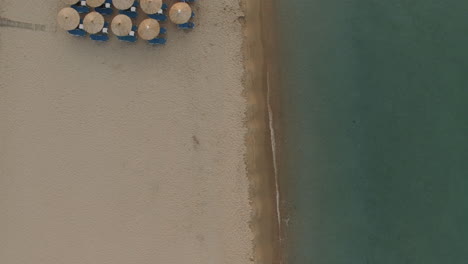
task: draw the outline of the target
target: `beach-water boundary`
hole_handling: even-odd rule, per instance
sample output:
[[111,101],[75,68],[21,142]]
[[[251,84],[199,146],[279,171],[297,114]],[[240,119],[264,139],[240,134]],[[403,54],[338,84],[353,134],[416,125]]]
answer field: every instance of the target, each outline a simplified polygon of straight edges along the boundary
[[281,226],[281,204],[280,187],[278,183],[278,154],[276,142],[278,127],[276,120],[276,114],[279,108],[279,92],[278,43],[274,25],[275,15],[275,4],[273,0],[255,0],[251,1],[240,0],[245,13],[244,35],[245,95],[247,101],[246,122],[248,132],[245,139],[247,147],[246,163],[251,184],[250,191],[251,204],[253,209],[251,227],[254,234],[254,262],[259,264],[282,263]]

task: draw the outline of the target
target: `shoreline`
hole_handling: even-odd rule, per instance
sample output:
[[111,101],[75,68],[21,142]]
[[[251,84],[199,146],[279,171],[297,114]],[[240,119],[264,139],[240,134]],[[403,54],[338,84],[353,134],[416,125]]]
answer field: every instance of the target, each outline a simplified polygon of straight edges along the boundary
[[279,74],[277,53],[278,49],[276,32],[270,28],[275,19],[275,10],[273,0],[255,1],[242,0],[241,4],[244,10],[246,18],[244,28],[244,54],[245,76],[244,83],[247,102],[246,121],[248,130],[245,140],[247,148],[246,158],[247,172],[250,183],[250,197],[252,208],[251,228],[254,235],[254,255],[255,263],[264,264],[274,263],[278,264],[283,263],[281,237],[283,232],[281,228],[281,199],[277,165],[278,157],[276,140],[278,128],[277,115],[279,111]]

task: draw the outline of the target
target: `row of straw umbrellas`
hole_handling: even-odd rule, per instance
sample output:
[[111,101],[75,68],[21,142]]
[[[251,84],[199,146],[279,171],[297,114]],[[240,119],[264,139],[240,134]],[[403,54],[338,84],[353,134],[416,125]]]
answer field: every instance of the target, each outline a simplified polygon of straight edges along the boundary
[[[57,20],[60,27],[66,30],[75,30],[79,25],[81,19],[79,13],[73,8],[67,7],[60,10]],[[189,5],[184,2],[178,2],[171,7],[169,13],[169,17],[173,23],[178,24],[187,23],[192,15],[192,11]],[[97,12],[90,12],[83,18],[83,29],[90,34],[94,34],[99,33],[104,27],[105,21],[104,16]],[[132,20],[126,15],[121,14],[114,17],[111,24],[111,28],[113,33],[118,36],[127,36],[132,30]],[[160,31],[160,26],[158,21],[154,19],[149,18],[142,21],[138,28],[138,32],[141,38],[148,40],[156,38]],[[162,0],[140,0],[140,5],[143,11],[148,14],[154,14],[161,10],[162,6]],[[125,10],[133,6],[135,0],[113,0],[112,3],[116,9]],[[86,4],[91,7],[97,8],[105,4],[106,0],[87,0]],[[63,0],[68,4],[73,5],[79,1],[73,0]]]
[[[177,2],[170,8],[169,14],[171,21],[177,24],[183,24],[188,22],[191,17],[192,13],[191,6],[184,2]],[[147,14],[154,14],[160,11],[163,4],[163,0],[139,0],[140,6],[143,11]],[[134,4],[136,0],[112,0],[112,4],[116,9],[121,10],[126,10],[131,8]],[[86,5],[90,7],[95,8],[105,5],[106,0],[86,0]],[[71,5],[77,4],[81,0],[63,0],[66,4]]]

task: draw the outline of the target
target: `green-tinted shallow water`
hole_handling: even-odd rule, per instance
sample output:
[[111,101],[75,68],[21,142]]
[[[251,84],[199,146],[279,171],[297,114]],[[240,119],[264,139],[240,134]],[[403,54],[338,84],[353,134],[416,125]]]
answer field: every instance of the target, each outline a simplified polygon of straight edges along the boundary
[[376,264],[449,264],[468,263],[468,1],[402,0],[280,0],[283,47],[282,87],[283,117],[286,130],[283,149],[287,155],[287,163],[281,177],[290,210],[288,264],[349,264],[353,263]]

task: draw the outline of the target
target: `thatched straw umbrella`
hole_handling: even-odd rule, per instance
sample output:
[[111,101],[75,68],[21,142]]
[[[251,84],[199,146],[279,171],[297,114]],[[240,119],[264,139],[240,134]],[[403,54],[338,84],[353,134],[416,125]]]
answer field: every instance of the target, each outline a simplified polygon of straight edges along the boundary
[[63,0],[64,3],[69,5],[73,5],[77,3],[78,2],[80,1],[78,0]]
[[162,0],[140,0],[140,5],[143,11],[147,14],[154,14],[161,10],[162,6]]
[[113,33],[118,36],[128,36],[131,31],[132,27],[132,23],[131,19],[127,16],[122,14],[115,16],[113,20],[112,19],[111,28]]
[[78,12],[74,9],[70,7],[66,7],[59,11],[57,18],[58,25],[62,28],[66,30],[71,30],[76,29],[79,25],[80,21],[80,17]]
[[96,12],[91,12],[85,16],[83,23],[84,29],[87,32],[91,34],[95,34],[99,32],[103,29],[104,25],[104,18],[100,13]]
[[138,28],[138,33],[141,38],[145,40],[151,40],[155,38],[159,35],[160,31],[160,26],[158,21],[154,19],[148,18],[150,19],[146,19],[141,22]]
[[87,0],[87,5],[94,8],[101,6],[105,3],[105,0]]
[[115,7],[116,8],[120,10],[125,10],[130,8],[134,4],[134,0],[113,0],[112,2]]
[[192,11],[190,6],[187,3],[183,2],[179,2],[174,4],[171,8],[169,12],[169,16],[172,22],[176,24],[183,24],[188,22],[192,15]]

